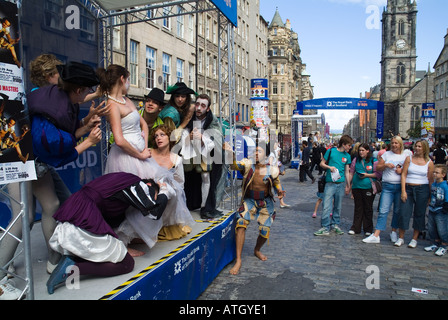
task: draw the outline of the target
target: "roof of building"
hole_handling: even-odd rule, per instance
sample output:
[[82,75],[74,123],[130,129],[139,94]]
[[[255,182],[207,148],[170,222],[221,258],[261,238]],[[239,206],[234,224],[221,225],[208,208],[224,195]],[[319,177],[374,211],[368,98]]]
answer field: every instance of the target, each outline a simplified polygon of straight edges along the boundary
[[281,27],[285,27],[285,24],[284,24],[280,15],[278,11],[278,8],[276,8],[276,11],[272,20],[269,26],[269,28],[270,28],[274,26]]

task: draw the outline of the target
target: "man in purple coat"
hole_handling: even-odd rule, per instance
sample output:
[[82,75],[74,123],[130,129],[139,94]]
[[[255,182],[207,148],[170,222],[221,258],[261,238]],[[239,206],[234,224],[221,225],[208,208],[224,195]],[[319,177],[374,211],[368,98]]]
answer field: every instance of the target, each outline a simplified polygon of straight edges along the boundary
[[53,216],[58,223],[54,233],[50,240],[50,245],[54,251],[60,252],[63,256],[47,282],[47,287],[49,294],[53,293],[56,286],[64,282],[71,273],[67,273],[67,267],[77,266],[80,275],[113,276],[128,273],[133,270],[134,262],[123,242],[119,240],[113,229],[119,226],[124,219],[126,210],[131,206],[141,211],[142,214],[153,219],[160,219],[168,200],[163,191],[159,194],[160,187],[152,180],[143,180],[133,174],[121,172],[104,175],[88,183],[70,197],[64,203]]

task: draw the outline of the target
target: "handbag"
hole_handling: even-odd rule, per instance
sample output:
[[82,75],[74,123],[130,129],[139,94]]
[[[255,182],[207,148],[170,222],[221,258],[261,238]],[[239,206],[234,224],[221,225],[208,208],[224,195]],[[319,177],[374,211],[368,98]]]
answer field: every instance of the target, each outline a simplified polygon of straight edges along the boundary
[[326,174],[324,174],[319,178],[318,183],[318,192],[320,193],[324,193],[325,186],[326,182]]
[[382,189],[382,182],[377,180],[373,181],[375,180],[369,179],[371,180],[373,192],[374,194],[381,193]]
[[[318,185],[318,191],[319,193],[323,193],[325,188],[326,182],[326,178],[327,170],[325,170],[325,173],[319,178]],[[329,158],[328,156],[328,161],[327,163],[329,164],[331,156],[331,153],[332,149],[330,149]]]

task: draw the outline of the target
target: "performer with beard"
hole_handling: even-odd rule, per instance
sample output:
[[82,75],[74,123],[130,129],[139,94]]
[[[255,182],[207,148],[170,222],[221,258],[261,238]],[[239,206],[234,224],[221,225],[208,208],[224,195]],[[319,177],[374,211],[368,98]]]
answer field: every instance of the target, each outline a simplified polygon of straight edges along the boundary
[[[184,159],[185,187],[188,208],[192,210],[200,208],[201,218],[206,219],[212,219],[221,215],[221,212],[217,210],[217,186],[222,175],[222,147],[223,139],[222,130],[218,120],[213,114],[211,110],[211,100],[209,96],[205,94],[198,95],[195,105],[195,113],[183,132],[181,143],[182,148],[181,153]],[[196,193],[194,186],[201,183],[201,194]]]

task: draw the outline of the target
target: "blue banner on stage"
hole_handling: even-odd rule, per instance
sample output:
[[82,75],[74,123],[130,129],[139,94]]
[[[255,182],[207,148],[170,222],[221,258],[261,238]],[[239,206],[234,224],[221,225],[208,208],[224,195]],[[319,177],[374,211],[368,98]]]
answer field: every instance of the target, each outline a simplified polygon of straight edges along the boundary
[[129,281],[131,283],[112,294],[101,298],[105,300],[194,300],[203,292],[225,266],[235,259],[235,213],[230,213],[196,236],[189,240],[185,244],[143,271],[139,275]]

